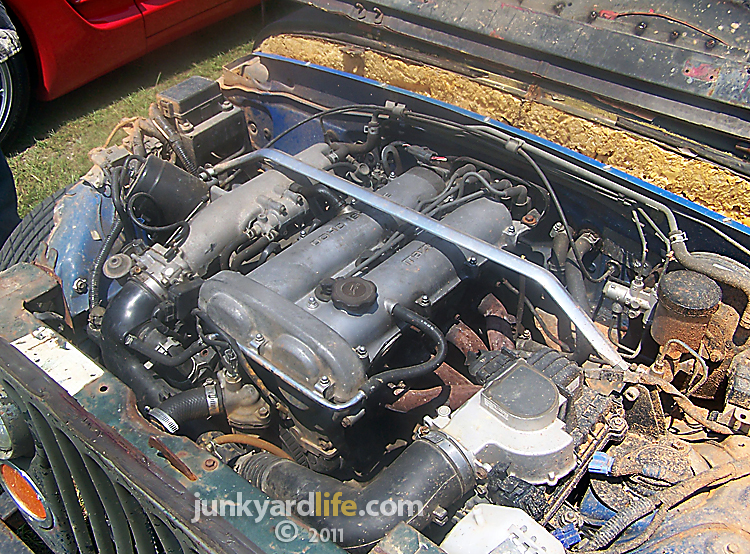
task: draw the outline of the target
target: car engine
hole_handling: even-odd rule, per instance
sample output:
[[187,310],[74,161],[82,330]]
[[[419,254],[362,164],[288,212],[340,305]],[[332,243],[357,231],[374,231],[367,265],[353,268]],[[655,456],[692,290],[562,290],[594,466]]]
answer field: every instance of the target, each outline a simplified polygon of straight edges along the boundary
[[[597,551],[627,539],[632,550],[652,537],[669,508],[696,492],[748,475],[750,465],[740,452],[750,430],[750,271],[740,262],[748,250],[727,244],[723,253],[689,251],[677,217],[665,204],[495,128],[441,118],[397,103],[348,105],[316,112],[271,138],[252,135],[256,121],[247,105],[225,101],[214,81],[194,78],[163,93],[121,146],[97,152],[86,183],[113,204],[113,223],[99,244],[84,286],[66,293],[73,317],[84,318],[92,353],[134,393],[139,412],[163,432],[188,436],[273,499],[299,502],[322,490],[363,507],[374,501],[419,503],[419,513],[353,518],[326,511],[305,519],[314,528],[343,528],[342,546],[353,552],[367,552],[402,521],[419,530],[449,553]],[[306,124],[322,128],[315,140],[290,141]]]

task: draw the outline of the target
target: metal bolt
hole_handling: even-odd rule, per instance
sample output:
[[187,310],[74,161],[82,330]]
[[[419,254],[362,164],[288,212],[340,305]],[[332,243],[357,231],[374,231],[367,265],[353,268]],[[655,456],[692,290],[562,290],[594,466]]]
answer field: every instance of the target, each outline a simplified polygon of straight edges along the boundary
[[554,9],[555,13],[559,15],[562,12],[565,7],[565,3],[563,2],[559,2],[553,6],[553,11]]
[[329,377],[326,375],[324,375],[319,378],[320,383],[325,385],[329,383],[330,381]]
[[265,406],[261,406],[258,410],[258,415],[262,418],[266,418],[269,414],[269,409]]
[[255,338],[256,342],[259,343],[259,344],[264,342],[265,340],[264,336],[260,333],[256,333]]
[[537,224],[537,219],[534,215],[530,214],[525,214],[527,215],[524,215],[521,221],[525,224],[529,226],[533,226]]
[[214,470],[218,465],[217,460],[211,458],[206,460],[205,460],[203,464],[204,469],[208,470],[209,471]]
[[427,294],[423,294],[417,301],[416,303],[421,306],[423,307],[427,307],[431,305],[430,299],[428,295]]
[[646,30],[648,26],[648,25],[645,21],[641,21],[636,25],[635,30],[635,34],[639,36],[643,35]]
[[553,226],[549,234],[551,238],[553,238],[559,234],[565,232],[565,228],[562,222],[556,222]]
[[78,294],[85,294],[88,289],[88,284],[87,279],[83,277],[79,277],[74,281],[73,286],[73,290]]
[[360,345],[356,347],[356,352],[359,358],[364,359],[368,357],[368,353],[367,349],[364,345]]
[[442,527],[447,521],[448,517],[448,513],[446,509],[438,505],[432,512],[432,518],[433,522]]
[[706,39],[705,45],[706,49],[710,50],[714,48],[716,46],[717,42],[715,39],[708,39],[707,41]]
[[309,309],[313,309],[318,308],[319,304],[316,298],[313,296],[308,299],[307,306]]
[[619,416],[615,416],[609,419],[609,426],[612,431],[617,433],[625,431],[627,429],[628,425],[626,421],[623,417]]
[[307,231],[303,229],[303,230],[300,231],[299,236],[301,238],[303,238],[307,236]]
[[477,263],[477,259],[475,256],[471,256],[467,259],[467,263],[471,266],[476,266],[478,262]]
[[677,40],[680,36],[681,35],[680,31],[676,30],[672,30],[670,33],[669,38],[669,40],[673,42]]
[[589,13],[588,18],[589,22],[591,22],[595,21],[598,17],[598,12],[594,10]]
[[480,480],[484,480],[488,477],[488,473],[486,469],[482,467],[477,467],[475,471],[476,477]]

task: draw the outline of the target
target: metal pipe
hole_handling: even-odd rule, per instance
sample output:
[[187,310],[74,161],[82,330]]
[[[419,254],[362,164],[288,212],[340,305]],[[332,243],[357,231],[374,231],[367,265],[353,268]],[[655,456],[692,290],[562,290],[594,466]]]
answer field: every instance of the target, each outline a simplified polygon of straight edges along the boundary
[[588,315],[580,308],[553,274],[539,266],[503,250],[493,245],[461,232],[427,216],[360,187],[337,176],[312,167],[283,152],[271,149],[262,149],[239,157],[225,164],[219,164],[213,169],[217,172],[231,168],[227,164],[240,165],[263,161],[275,163],[299,175],[324,184],[335,190],[404,222],[415,226],[435,236],[451,242],[514,272],[523,275],[539,284],[566,314],[602,359],[616,367],[626,369],[628,365],[619,353],[598,330]]
[[345,413],[358,406],[366,398],[365,394],[362,390],[358,390],[356,394],[348,400],[342,403],[334,403],[325,398],[320,394],[306,387],[289,376],[283,371],[261,355],[256,351],[243,345],[239,345],[241,350],[245,355],[292,389],[313,401],[321,407],[336,413]]

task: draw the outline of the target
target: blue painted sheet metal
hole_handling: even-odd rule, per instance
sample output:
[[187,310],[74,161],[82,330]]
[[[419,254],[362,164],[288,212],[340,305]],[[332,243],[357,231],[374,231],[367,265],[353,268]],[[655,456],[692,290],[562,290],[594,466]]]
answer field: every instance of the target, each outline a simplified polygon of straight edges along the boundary
[[[110,199],[104,197],[81,180],[71,187],[59,201],[55,209],[55,225],[48,241],[48,249],[56,251],[55,273],[59,276],[62,282],[63,293],[71,315],[74,317],[88,309],[88,298],[86,293],[78,294],[73,289],[74,282],[79,278],[87,279],[89,270],[93,261],[100,249],[103,241],[110,229],[114,215],[114,207]],[[111,282],[102,276],[102,290],[107,290]]]

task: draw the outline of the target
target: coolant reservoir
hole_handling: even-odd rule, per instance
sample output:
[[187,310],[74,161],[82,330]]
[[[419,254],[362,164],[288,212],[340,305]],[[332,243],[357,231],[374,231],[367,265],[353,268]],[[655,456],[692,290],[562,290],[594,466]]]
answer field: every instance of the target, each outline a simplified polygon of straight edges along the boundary
[[562,544],[524,511],[520,509],[489,504],[478,504],[450,531],[439,547],[448,554],[490,554],[491,552],[516,553],[520,554],[542,552],[546,554],[564,554],[565,550]]

